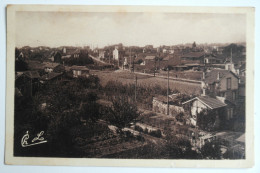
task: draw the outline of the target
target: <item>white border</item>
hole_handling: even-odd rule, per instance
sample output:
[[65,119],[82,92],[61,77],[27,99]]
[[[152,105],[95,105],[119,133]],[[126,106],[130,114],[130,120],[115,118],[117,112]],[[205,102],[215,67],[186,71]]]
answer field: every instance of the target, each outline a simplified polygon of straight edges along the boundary
[[[199,0],[192,4],[192,2],[190,1],[185,0],[181,2],[183,3],[177,2],[170,3],[167,1],[154,2],[149,1],[145,1],[145,4],[143,0],[140,4],[153,5],[160,4],[171,5],[208,5],[206,6],[212,5],[219,6],[217,5],[242,6],[248,6],[260,7],[256,0],[254,1],[252,0],[248,1],[234,0],[227,2],[223,2],[212,0],[206,4],[205,1]],[[49,167],[38,167],[23,167],[15,166],[11,167],[0,164],[0,172],[7,170],[11,172],[15,170],[19,167],[21,172],[25,172],[27,170],[33,170],[38,172],[42,172],[46,170],[51,170]],[[5,46],[2,46],[0,53],[1,57],[0,70],[2,70],[0,74],[0,81],[5,81],[5,59],[2,57],[5,57]],[[3,147],[4,127],[4,120],[4,104],[1,104],[1,123],[0,127],[2,131],[0,133],[0,138],[1,154],[3,157]],[[4,16],[5,11],[4,6],[8,3],[1,1],[1,13],[4,15],[0,17],[2,26],[5,25],[5,14]],[[1,103],[4,103],[5,88],[4,85],[0,85],[1,93]],[[227,171],[231,172],[234,171],[238,172],[242,171],[244,172],[246,170],[236,170],[232,169],[224,170],[214,170],[210,169],[212,171]],[[46,1],[39,1],[44,3],[61,3],[65,4],[65,2],[57,1],[50,1],[52,0]],[[5,38],[5,28],[1,26],[1,38]],[[256,166],[252,169],[247,169],[247,172],[254,172],[259,169],[259,166]],[[111,168],[99,168],[99,170],[106,170],[120,171],[119,169]],[[256,30],[256,43],[256,47],[258,47],[259,33],[257,29]],[[70,170],[69,172],[73,170],[83,170],[80,168],[70,168],[66,167],[66,170]],[[9,1],[9,3],[25,3],[26,1],[19,1]],[[259,144],[259,136],[256,132],[256,145]],[[258,89],[255,92],[257,102],[259,95]],[[81,1],[67,1],[73,3],[84,3]],[[203,172],[204,171],[208,171],[209,169],[201,169],[197,171]],[[5,39],[1,40],[1,45],[5,45]],[[260,118],[256,117],[256,124],[259,124],[259,119]],[[256,13],[256,19],[260,18],[259,17],[259,13]],[[258,69],[256,67],[256,75],[259,75]],[[259,55],[258,49],[256,49],[256,56]],[[52,170],[56,170],[59,169],[56,167],[52,167]],[[256,126],[256,131],[259,131],[259,126]],[[169,171],[169,169],[158,170],[161,171]],[[256,146],[256,153],[260,150]],[[259,161],[258,156],[256,154],[257,162]],[[101,4],[106,4],[108,3],[103,1]],[[256,87],[260,83],[256,81]],[[190,171],[190,169],[182,169],[182,171],[186,170]],[[28,2],[35,3],[35,1],[27,1]],[[139,169],[134,169],[135,173]],[[150,170],[151,171],[155,169],[148,169],[147,172]],[[260,61],[257,58],[256,63]],[[116,2],[108,2],[112,4]],[[117,5],[121,2],[117,1]],[[0,156],[0,163],[2,160]],[[128,0],[128,4],[132,4],[129,2]],[[89,4],[92,2],[86,2]],[[257,24],[256,28],[259,28]],[[94,168],[88,168],[92,170]],[[128,171],[125,168],[124,171]],[[181,169],[174,170],[177,171]],[[61,168],[65,167],[58,167]],[[257,23],[257,19],[256,22]]]

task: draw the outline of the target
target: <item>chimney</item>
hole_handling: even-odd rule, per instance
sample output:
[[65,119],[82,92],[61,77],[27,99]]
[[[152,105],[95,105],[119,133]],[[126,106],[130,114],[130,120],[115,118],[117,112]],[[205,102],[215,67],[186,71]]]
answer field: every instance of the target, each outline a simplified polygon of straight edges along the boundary
[[204,81],[201,82],[201,87],[202,91],[201,96],[206,96],[206,85]]
[[217,80],[221,79],[220,78],[220,73],[218,72],[217,76]]
[[200,95],[202,96],[206,96],[206,92],[204,87],[202,90],[204,92]]

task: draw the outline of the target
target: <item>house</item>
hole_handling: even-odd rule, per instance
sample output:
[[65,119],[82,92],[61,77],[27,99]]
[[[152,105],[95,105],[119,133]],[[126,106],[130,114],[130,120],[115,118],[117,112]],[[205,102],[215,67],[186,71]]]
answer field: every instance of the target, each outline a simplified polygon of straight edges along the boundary
[[205,77],[203,77],[202,86],[205,90],[207,95],[224,97],[226,99],[232,102],[235,102],[236,98],[237,99],[239,87],[239,78],[236,74],[231,71],[222,69],[215,69],[205,74],[204,73]]
[[156,58],[157,57],[153,55],[149,55],[145,57],[145,60],[144,60],[142,65],[147,65],[153,63],[154,65]]
[[181,56],[181,60],[183,64],[192,63],[202,64],[204,61],[204,57],[205,53],[203,52],[190,52],[188,53],[187,53]]
[[212,55],[208,55],[210,56],[206,56],[204,59],[204,64],[217,64],[221,63],[221,60]]
[[62,77],[64,73],[61,73],[51,72],[47,74],[46,74],[42,76],[41,75],[40,82],[43,83],[50,81],[55,81],[55,82],[63,79],[62,78]]
[[61,63],[62,56],[60,52],[58,51],[53,51],[53,53],[52,51],[49,57],[49,58],[52,62]]
[[19,72],[16,74],[15,83],[15,87],[20,91],[23,96],[33,96],[36,91],[38,90],[39,86],[39,82],[40,76],[38,72],[36,71],[26,71],[24,72]]
[[116,48],[113,50],[113,59],[115,60],[119,60],[119,52],[118,47],[114,47]]
[[99,53],[98,58],[100,59],[104,59],[105,57],[105,50],[99,50]]
[[[205,110],[207,111],[209,110],[213,110],[217,115],[216,120],[216,124],[218,120],[219,122],[219,116],[223,116],[222,112],[223,114],[224,108],[228,105],[222,101],[224,100],[214,98],[207,96],[199,96],[182,103],[184,105],[188,108],[190,116],[190,121],[192,125],[197,126],[198,114]],[[216,126],[218,125],[217,123]]]
[[88,77],[89,75],[89,69],[84,66],[73,66],[72,65],[71,70],[73,74],[74,79],[75,78],[80,77]]
[[53,72],[55,68],[56,68],[61,64],[57,63],[50,63],[48,62],[44,64],[44,70],[46,73],[50,73]]
[[79,58],[80,54],[80,50],[78,48],[70,47],[63,47],[62,50],[63,58],[68,57],[69,54],[71,58]]

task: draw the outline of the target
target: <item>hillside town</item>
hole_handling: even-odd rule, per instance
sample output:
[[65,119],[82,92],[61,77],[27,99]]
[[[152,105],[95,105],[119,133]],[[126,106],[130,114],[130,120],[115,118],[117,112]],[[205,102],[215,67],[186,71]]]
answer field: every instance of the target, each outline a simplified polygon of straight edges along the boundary
[[[126,46],[121,43],[100,48],[96,45],[91,45],[80,47],[73,46],[49,47],[44,46],[34,47],[25,46],[15,49],[15,116],[14,155],[19,156],[34,156],[59,157],[112,158],[157,159],[245,159],[245,119],[246,43],[222,43],[200,44],[195,41],[187,44],[152,46],[154,45],[138,46]],[[28,148],[23,148],[18,144],[27,130],[34,136],[42,130],[48,142],[44,144]]]

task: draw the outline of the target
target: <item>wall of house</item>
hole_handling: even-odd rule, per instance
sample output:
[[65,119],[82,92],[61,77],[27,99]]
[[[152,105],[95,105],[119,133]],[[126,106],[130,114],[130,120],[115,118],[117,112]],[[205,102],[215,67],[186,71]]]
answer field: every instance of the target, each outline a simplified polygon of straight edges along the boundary
[[116,48],[114,51],[113,49],[113,58],[116,60],[120,59],[119,58],[119,52]]
[[195,119],[197,117],[197,113],[200,113],[202,110],[208,108],[206,106],[199,101],[197,100],[196,100],[192,103],[191,108],[191,114]]
[[239,96],[245,97],[245,85],[240,85],[239,90]]
[[45,70],[45,72],[49,73],[53,72],[53,69],[48,67],[46,67]]
[[226,91],[227,89],[227,78],[231,78],[231,90],[237,90],[238,88],[238,78],[234,77],[234,75],[232,75],[231,73],[225,76],[225,77],[221,79],[220,84],[220,91],[223,92],[221,91]]
[[[153,100],[153,111],[158,113],[167,114],[167,104],[164,103],[160,101],[155,98]],[[184,111],[183,107],[178,106],[174,105],[169,105],[169,115],[175,116],[179,113],[184,112]]]

